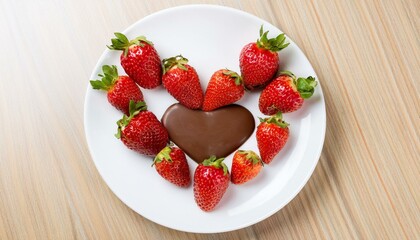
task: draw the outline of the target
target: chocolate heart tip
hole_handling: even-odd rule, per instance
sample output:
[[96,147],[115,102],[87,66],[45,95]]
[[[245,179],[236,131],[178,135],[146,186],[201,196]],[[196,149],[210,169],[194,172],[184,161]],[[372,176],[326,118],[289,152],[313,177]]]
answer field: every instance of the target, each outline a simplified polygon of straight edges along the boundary
[[200,163],[212,155],[219,157],[226,157],[240,147],[252,134],[255,128],[255,122],[252,113],[247,109],[239,105],[233,104],[209,112],[205,112],[200,110],[192,110],[187,108],[181,104],[177,103],[170,106],[165,112],[162,118],[162,122],[168,131],[170,139],[188,155],[192,159],[198,163]]

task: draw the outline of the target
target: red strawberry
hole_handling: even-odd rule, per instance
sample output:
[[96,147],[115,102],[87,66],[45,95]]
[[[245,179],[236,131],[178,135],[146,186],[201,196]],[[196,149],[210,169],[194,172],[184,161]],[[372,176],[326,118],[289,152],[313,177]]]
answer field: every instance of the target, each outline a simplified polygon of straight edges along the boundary
[[159,153],[168,143],[168,132],[152,112],[148,111],[145,102],[138,102],[130,101],[129,111],[130,115],[129,116],[125,115],[117,123],[118,127],[118,131],[115,136],[120,139],[127,147],[142,154],[153,156]]
[[162,70],[160,59],[158,54],[152,43],[143,36],[138,37],[130,41],[126,36],[120,33],[114,33],[116,38],[111,39],[112,44],[108,48],[112,50],[124,50],[120,57],[121,64],[127,74],[140,86],[147,89],[155,88],[161,84]]
[[173,57],[163,60],[164,72],[162,80],[164,86],[171,95],[182,104],[188,108],[193,109],[199,109],[203,102],[203,92],[200,83],[199,78],[196,71],[192,66],[188,65],[188,59],[187,59],[180,55]]
[[263,30],[263,26],[260,27],[260,38],[255,42],[250,43],[244,46],[240,54],[240,68],[245,87],[250,90],[261,87],[265,85],[273,78],[277,71],[279,66],[279,58],[277,52],[287,47],[290,43],[285,43],[286,38],[282,33],[275,38],[269,39],[267,37],[268,31],[264,32]]
[[297,81],[294,74],[290,72],[284,71],[281,75],[270,83],[262,92],[259,99],[259,108],[262,113],[266,115],[271,115],[275,114],[279,111],[283,113],[292,112],[298,110],[303,104],[304,100],[312,96],[317,83],[314,78],[310,76],[307,78],[298,78]]
[[248,151],[238,150],[233,157],[231,171],[231,179],[232,183],[237,184],[241,184],[246,182],[252,179],[257,176],[262,168],[263,164],[260,158],[256,153],[252,151]]
[[109,103],[119,110],[123,112],[127,115],[129,114],[129,104],[130,100],[137,101],[143,101],[143,95],[140,89],[136,84],[130,77],[126,76],[118,76],[118,71],[115,65],[111,66],[105,65],[102,67],[103,73],[98,75],[102,80],[91,80],[90,82],[93,88],[107,91],[107,96]]
[[222,69],[215,72],[211,77],[206,90],[204,98],[203,107],[202,106],[203,111],[211,111],[216,109],[233,103],[237,101],[243,97],[244,93],[244,88],[243,84],[242,79],[236,72],[226,69]]
[[170,182],[178,186],[182,187],[186,187],[190,185],[191,181],[189,168],[186,157],[184,153],[180,148],[167,146],[160,151],[157,155],[154,160],[154,164],[155,168],[160,175],[165,179]]
[[220,201],[227,189],[229,185],[229,173],[227,167],[223,162],[224,158],[215,159],[217,158],[214,156],[209,157],[211,158],[205,160],[197,166],[194,176],[194,188],[193,186],[195,200],[197,204],[202,210],[207,212],[213,210]]
[[282,120],[282,115],[280,112],[268,118],[263,119],[259,118],[261,122],[257,128],[256,135],[257,143],[260,154],[262,160],[265,164],[269,164],[273,159],[281,150],[285,145],[288,139],[289,135],[289,131],[288,124]]

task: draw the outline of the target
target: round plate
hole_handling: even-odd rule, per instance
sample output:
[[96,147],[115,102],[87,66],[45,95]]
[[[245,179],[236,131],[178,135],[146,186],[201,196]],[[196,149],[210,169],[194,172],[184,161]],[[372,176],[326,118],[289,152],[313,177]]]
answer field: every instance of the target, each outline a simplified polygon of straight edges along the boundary
[[[250,182],[238,186],[231,184],[221,201],[212,212],[204,212],[199,209],[194,200],[192,185],[185,189],[174,186],[161,178],[151,166],[152,158],[141,155],[125,147],[114,135],[117,129],[116,121],[121,118],[123,114],[108,104],[105,92],[93,90],[88,85],[85,102],[84,122],[87,141],[93,160],[99,172],[112,191],[129,207],[149,220],[170,228],[188,232],[205,233],[223,232],[243,228],[258,222],[277,212],[296,196],[310,177],[318,161],[323,146],[326,124],[325,104],[321,86],[317,86],[313,97],[305,101],[303,107],[294,113],[284,114],[284,119],[290,123],[290,137],[285,147],[276,157],[270,165],[266,165],[258,176]],[[207,5],[188,5],[164,10],[153,14],[140,20],[123,32],[130,39],[143,35],[153,42],[162,59],[180,54],[189,59],[189,64],[196,68],[204,90],[212,73],[221,68],[227,68],[239,72],[239,54],[244,45],[257,39],[261,24],[269,33],[270,38],[282,33],[279,29],[267,22],[247,13],[226,7]],[[311,64],[296,44],[288,38],[290,45],[279,53],[281,70],[290,70],[298,76],[316,76]],[[177,101],[161,86],[152,90],[142,90],[149,109],[160,119],[167,107]],[[118,65],[120,75],[124,73],[119,61],[120,51],[105,50],[93,71],[90,79],[98,79],[97,74],[101,72],[101,65]],[[263,117],[258,108],[258,100],[260,92],[248,92],[238,103],[252,112],[258,125],[258,117]],[[240,149],[258,151],[254,133]],[[189,159],[190,172],[192,177],[197,164]],[[230,170],[233,153],[225,161]]]

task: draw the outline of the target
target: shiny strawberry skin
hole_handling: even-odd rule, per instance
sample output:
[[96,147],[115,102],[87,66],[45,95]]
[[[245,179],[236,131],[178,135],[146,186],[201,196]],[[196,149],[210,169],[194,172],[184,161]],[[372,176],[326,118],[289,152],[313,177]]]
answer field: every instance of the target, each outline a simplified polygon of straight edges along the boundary
[[213,210],[220,201],[225,193],[229,185],[230,176],[225,165],[224,164],[224,168],[215,166],[206,166],[207,159],[197,166],[194,175],[194,181],[193,188],[195,200],[200,209],[207,212]]
[[[239,100],[243,97],[244,93],[244,87],[241,79],[237,83],[235,78],[225,73],[232,71],[226,69],[222,69],[215,72],[210,79],[204,96],[204,100],[202,110],[205,111],[211,111],[216,109],[233,103]],[[235,75],[237,73],[231,72]]]
[[228,187],[229,177],[223,174],[223,170],[212,167],[206,167],[198,164],[194,177],[194,195],[197,203],[200,208],[204,211],[209,211],[213,210],[220,201]]
[[281,75],[270,83],[262,92],[259,99],[259,108],[262,113],[266,115],[273,115],[279,112],[285,113],[290,112],[296,111],[303,105],[304,99],[300,95],[295,86],[291,77],[286,75]]
[[196,71],[192,66],[186,64],[184,65],[187,70],[184,70],[180,68],[175,66],[170,69],[164,74],[162,79],[163,85],[171,95],[183,105],[190,109],[197,109],[201,108],[203,102],[204,96],[203,91],[201,87],[198,75]]
[[153,156],[157,154],[167,145],[168,141],[168,133],[166,129],[160,122],[152,112],[145,110],[147,111],[142,111],[132,118],[128,125],[123,128],[121,132],[121,139],[124,144],[129,148],[142,154]]
[[115,83],[113,87],[108,90],[107,97],[108,101],[115,107],[127,115],[129,114],[129,104],[130,100],[136,101],[136,102],[145,100],[144,99],[143,95],[140,89],[132,79],[127,76],[119,76]]
[[231,173],[231,179],[232,183],[237,184],[242,184],[256,177],[262,169],[263,165],[261,160],[254,152],[250,151],[254,158],[255,159],[247,158],[248,154],[246,151],[239,151],[234,154],[232,162]]
[[120,58],[121,64],[126,73],[140,86],[147,89],[151,89],[155,88],[161,84],[162,78],[162,70],[160,58],[155,48],[150,44],[146,42],[142,42],[142,46],[136,45],[132,45],[128,48],[127,55],[123,52]]
[[265,86],[275,75],[278,69],[279,65],[279,58],[277,53],[269,50],[258,47],[256,43],[249,43],[242,48],[240,55],[240,68],[242,77],[246,88],[251,90]]
[[282,150],[286,143],[289,137],[289,128],[287,127],[284,128],[272,123],[263,122],[258,125],[256,133],[257,144],[260,154],[262,160],[265,164],[269,164],[278,153]]
[[[156,156],[154,164],[155,168],[160,175],[165,179],[170,182],[178,186],[182,187],[186,187],[190,185],[191,181],[189,168],[187,160],[184,152],[180,148],[174,147],[166,147]],[[160,156],[161,153],[166,151],[167,155],[169,152],[169,158],[165,157],[165,153]]]

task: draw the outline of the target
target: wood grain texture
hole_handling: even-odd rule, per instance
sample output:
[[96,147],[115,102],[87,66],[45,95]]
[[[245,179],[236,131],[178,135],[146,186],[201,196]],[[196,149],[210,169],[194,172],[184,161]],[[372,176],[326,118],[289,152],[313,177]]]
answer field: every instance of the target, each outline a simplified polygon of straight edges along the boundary
[[[420,239],[420,190],[419,186],[420,166],[420,80],[420,2],[415,0],[395,1],[388,0],[378,1],[241,1],[237,0],[203,1],[13,1],[0,0],[0,29],[2,29],[0,63],[0,239],[262,239]],[[83,128],[83,110],[84,96],[90,74],[113,32],[122,30],[136,21],[158,10],[189,3],[208,3],[229,6],[246,11],[272,23],[281,29],[301,47],[314,67],[322,85],[327,107],[327,130],[324,148],[318,166],[308,183],[295,199],[280,211],[262,222],[241,230],[212,235],[184,233],[166,228],[149,221],[132,211],[116,198],[99,176],[88,151]]]

